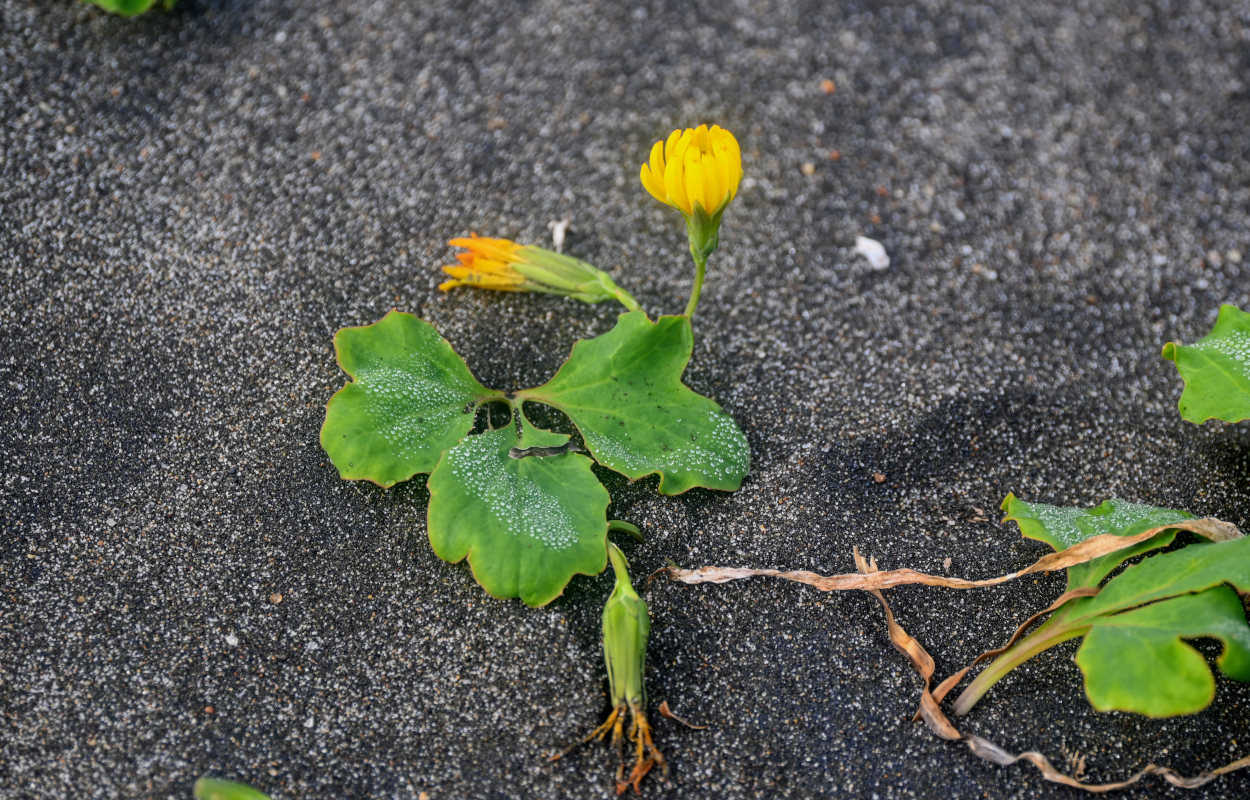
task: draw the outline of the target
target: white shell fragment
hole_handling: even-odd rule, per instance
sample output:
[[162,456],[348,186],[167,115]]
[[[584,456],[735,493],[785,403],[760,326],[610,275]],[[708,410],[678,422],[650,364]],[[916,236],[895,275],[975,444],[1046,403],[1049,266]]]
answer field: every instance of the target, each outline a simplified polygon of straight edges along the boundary
[[890,264],[890,260],[883,245],[879,242],[873,239],[861,235],[856,237],[855,252],[865,257],[872,269],[877,270],[885,270]]
[[571,223],[571,219],[567,217],[561,220],[548,222],[548,227],[551,231],[554,249],[556,253],[562,253],[565,237]]

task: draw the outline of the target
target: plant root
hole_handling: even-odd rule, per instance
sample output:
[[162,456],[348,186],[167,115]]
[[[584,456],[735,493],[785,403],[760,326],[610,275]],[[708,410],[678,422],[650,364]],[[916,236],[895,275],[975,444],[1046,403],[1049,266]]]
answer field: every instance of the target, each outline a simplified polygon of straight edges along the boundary
[[[616,706],[606,720],[586,737],[549,758],[548,761],[556,761],[581,746],[593,741],[603,741],[611,734],[610,741],[619,761],[615,777],[615,787],[617,795],[624,794],[631,786],[636,794],[640,794],[640,783],[657,765],[666,779],[669,774],[668,766],[662,754],[654,744],[651,728],[644,709],[639,706],[623,703]],[[626,739],[632,747],[634,762],[631,771],[626,776]],[[630,722],[626,728],[626,716]]]
[[667,764],[661,752],[654,745],[651,728],[644,709],[630,704],[629,709],[631,720],[628,734],[630,742],[634,745],[635,757],[634,766],[627,780],[623,778],[625,764],[623,758],[618,770],[618,776],[616,784],[617,795],[623,794],[632,785],[635,794],[640,794],[640,782],[656,766],[660,767],[663,776],[667,779],[669,772]]

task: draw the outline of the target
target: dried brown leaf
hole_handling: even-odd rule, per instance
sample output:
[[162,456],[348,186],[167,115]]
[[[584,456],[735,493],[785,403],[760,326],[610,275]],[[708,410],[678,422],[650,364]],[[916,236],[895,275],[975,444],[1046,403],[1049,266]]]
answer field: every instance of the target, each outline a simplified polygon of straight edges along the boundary
[[864,590],[869,591],[916,584],[958,589],[979,588],[997,585],[1031,574],[1056,571],[1087,562],[1143,542],[1168,529],[1187,530],[1215,542],[1231,540],[1241,535],[1235,525],[1211,518],[1179,522],[1150,529],[1131,536],[1104,534],[1090,538],[1064,550],[1048,554],[1022,570],[991,578],[976,580],[939,576],[908,569],[900,569],[869,573],[851,573],[823,576],[813,572],[709,566],[691,570],[670,566],[664,570],[672,580],[688,584],[721,583],[757,576],[776,577],[809,585],[824,591]]
[[[941,709],[938,698],[930,691],[934,662],[922,645],[898,624],[889,605],[880,591],[870,590],[882,605],[886,617],[889,639],[906,656],[924,682],[918,714],[935,734],[946,740],[961,741],[978,757],[1001,766],[1006,766],[1022,761],[1029,763],[1038,769],[1047,780],[1093,793],[1104,793],[1125,788],[1134,784],[1149,775],[1158,775],[1175,786],[1188,789],[1197,788],[1222,775],[1250,766],[1250,755],[1220,767],[1191,777],[1183,776],[1171,768],[1154,764],[1149,764],[1123,781],[1103,784],[1085,784],[1075,777],[1059,770],[1041,753],[1034,751],[1013,754],[983,737],[961,734]],[[875,564],[869,562],[865,567],[875,570]],[[863,562],[857,555],[857,565]]]
[[[1220,776],[1250,766],[1250,756],[1188,778],[1169,767],[1149,764],[1123,781],[1103,784],[1085,784],[1077,777],[1058,770],[1042,753],[1031,751],[1014,754],[980,736],[961,734],[941,708],[941,701],[972,666],[1009,648],[1034,622],[1074,598],[1096,594],[1098,589],[1087,588],[1065,593],[1047,608],[1023,623],[1004,647],[983,653],[966,668],[944,680],[934,691],[931,687],[936,664],[922,644],[899,625],[881,590],[895,586],[919,584],[959,589],[994,586],[1030,574],[1065,569],[1135,545],[1169,529],[1187,530],[1215,542],[1232,540],[1242,535],[1235,525],[1207,517],[1154,528],[1132,536],[1104,535],[1093,537],[1067,549],[1042,557],[1025,569],[994,578],[975,580],[942,577],[907,569],[880,571],[874,559],[865,559],[855,547],[853,554],[857,573],[825,576],[806,571],[714,567],[686,570],[672,565],[659,571],[676,581],[689,584],[722,583],[757,576],[776,577],[810,585],[823,591],[865,590],[880,601],[886,618],[888,636],[893,646],[906,658],[924,682],[917,715],[939,738],[962,742],[978,757],[1004,767],[1022,761],[1034,765],[1047,780],[1093,793],[1104,793],[1129,787],[1149,775],[1158,775],[1175,786],[1188,789],[1200,787]],[[1077,774],[1085,767],[1080,762]]]
[[666,700],[659,705],[659,711],[662,716],[675,721],[688,728],[695,730],[707,730],[709,726],[696,724],[689,721],[675,714],[670,708]]

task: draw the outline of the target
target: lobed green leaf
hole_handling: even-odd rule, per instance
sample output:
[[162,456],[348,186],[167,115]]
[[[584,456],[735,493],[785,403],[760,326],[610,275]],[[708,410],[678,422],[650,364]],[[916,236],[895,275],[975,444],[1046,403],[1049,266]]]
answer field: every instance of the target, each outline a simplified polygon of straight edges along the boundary
[[353,379],[330,399],[321,433],[321,444],[345,480],[368,480],[388,487],[434,468],[443,452],[464,438],[473,427],[476,407],[485,401],[504,398],[502,394],[485,388],[474,378],[464,362],[430,324],[410,314],[393,311],[373,325],[341,329],[333,338],[340,367]]
[[[1109,534],[1131,536],[1155,528],[1195,518],[1192,514],[1183,511],[1140,504],[1113,498],[1092,509],[1086,509],[1025,502],[1008,493],[1001,507],[1006,514],[1004,521],[1016,521],[1023,536],[1048,543],[1057,553],[1097,535]],[[1164,531],[1142,543],[1088,562],[1068,568],[1068,591],[1078,588],[1096,586],[1128,558],[1171,544],[1176,534],[1174,529]]]
[[1223,305],[1211,333],[1189,346],[1169,342],[1163,347],[1162,357],[1174,362],[1186,385],[1177,407],[1185,420],[1198,424],[1213,418],[1232,423],[1250,419],[1250,314],[1230,305]]
[[[1195,713],[1209,706],[1215,695],[1215,678],[1201,653],[1181,640],[1203,637],[1217,638],[1225,644],[1217,664],[1226,675],[1241,681],[1250,681],[1250,632],[1239,596],[1227,586],[1218,586],[1198,593],[1180,595],[1121,613],[1097,618],[1076,655],[1076,662],[1084,674],[1087,697],[1096,709],[1129,711],[1157,718]],[[1124,578],[1138,571],[1140,566],[1125,571]],[[1186,547],[1210,549],[1220,545]]]
[[515,425],[466,438],[443,455],[430,477],[428,526],[431,545],[439,557],[452,563],[467,558],[478,583],[493,597],[518,598],[530,606],[541,606],[558,597],[575,574],[597,574],[606,567],[609,494],[592,472],[590,458],[570,452],[548,456],[512,457],[511,448],[557,447],[568,442],[569,436],[534,428],[518,411]]
[[667,315],[652,323],[641,310],[622,314],[614,328],[606,334],[576,343],[568,360],[546,385],[516,393],[519,400],[540,402],[557,408],[571,418],[597,462],[632,479],[659,473],[661,494],[676,495],[695,487],[733,491],[739,488],[750,464],[750,448],[739,426],[715,402],[690,390],[680,381],[692,353],[693,338],[688,317]]

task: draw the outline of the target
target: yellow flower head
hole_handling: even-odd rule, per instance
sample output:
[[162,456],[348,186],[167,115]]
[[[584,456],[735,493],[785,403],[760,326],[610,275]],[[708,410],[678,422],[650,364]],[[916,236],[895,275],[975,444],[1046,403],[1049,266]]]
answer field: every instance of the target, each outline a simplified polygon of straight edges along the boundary
[[709,129],[705,124],[693,129],[674,130],[665,141],[656,142],[652,148],[649,161],[641,166],[640,176],[642,184],[655,198],[679,210],[689,219],[701,208],[710,218],[718,215],[736,194],[742,177],[741,152],[735,136],[715,124]]
[[456,256],[459,263],[441,267],[451,277],[438,286],[443,292],[461,286],[503,291],[536,292],[569,296],[587,303],[597,303],[609,299],[616,300],[632,311],[638,307],[632,296],[615,284],[608,274],[583,261],[538,247],[521,245],[511,240],[473,236],[453,239],[448,244],[465,249]]

